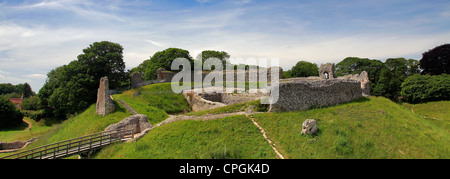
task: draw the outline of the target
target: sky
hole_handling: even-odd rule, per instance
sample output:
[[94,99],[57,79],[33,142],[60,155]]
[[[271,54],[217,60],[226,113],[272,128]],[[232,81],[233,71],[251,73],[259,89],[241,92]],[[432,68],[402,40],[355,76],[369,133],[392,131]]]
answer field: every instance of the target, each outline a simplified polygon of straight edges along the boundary
[[437,46],[450,42],[450,1],[446,0],[307,0],[276,1],[256,0],[178,0],[20,0],[0,0],[0,83],[29,83],[34,91],[38,92],[45,82],[47,73],[52,69],[66,64],[76,59],[79,54],[93,42],[110,41],[123,45],[126,70],[137,66],[155,53],[171,47],[187,49],[193,58],[204,50],[215,50],[228,52],[232,58],[278,58],[283,70],[288,70],[300,60],[310,61],[319,65],[323,63],[337,63],[347,57],[357,57],[383,60],[400,57],[421,60],[422,53]]

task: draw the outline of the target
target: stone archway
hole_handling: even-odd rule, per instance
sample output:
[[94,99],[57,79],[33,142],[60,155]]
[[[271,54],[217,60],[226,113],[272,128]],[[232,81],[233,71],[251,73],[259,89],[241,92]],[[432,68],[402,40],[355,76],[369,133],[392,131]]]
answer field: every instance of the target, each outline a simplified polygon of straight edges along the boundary
[[319,75],[321,79],[326,79],[324,80],[330,79],[334,79],[335,77],[335,64],[333,63],[329,63],[325,64],[322,64],[319,69]]

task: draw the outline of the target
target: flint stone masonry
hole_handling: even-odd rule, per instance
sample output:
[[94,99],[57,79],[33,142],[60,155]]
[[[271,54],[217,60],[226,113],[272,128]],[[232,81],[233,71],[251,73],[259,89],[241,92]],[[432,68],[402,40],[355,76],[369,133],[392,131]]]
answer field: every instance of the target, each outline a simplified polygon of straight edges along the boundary
[[136,114],[136,115],[131,116],[124,119],[118,123],[108,126],[104,131],[123,130],[133,130],[136,132],[134,133],[139,133],[145,130],[146,129],[151,128],[154,126],[148,122],[148,117],[145,115],[140,114]]
[[27,141],[23,141],[5,142],[0,142],[0,153],[7,152],[13,152],[21,149],[25,147],[29,144],[35,142],[38,138],[39,137],[35,137]]
[[[263,97],[268,97],[269,93],[262,90],[255,93],[245,93],[243,89],[234,89],[235,92],[241,92],[239,93],[215,93],[217,92],[209,93],[204,92],[212,89],[216,87],[209,87],[204,89],[202,93],[194,93],[194,90],[187,90],[182,92],[184,96],[190,105],[192,111],[199,111],[212,109],[222,107],[229,105],[253,101],[260,99]],[[228,90],[224,87],[223,90],[225,92]]]
[[324,80],[308,82],[310,81],[295,81],[283,83],[279,83],[279,96],[278,100],[275,104],[271,104],[270,107],[269,112],[292,111],[303,110],[307,110],[313,107],[317,107],[334,105],[351,101],[362,97],[361,85],[359,81],[351,80],[333,79],[328,80]]
[[349,80],[353,80],[358,81],[361,83],[362,95],[363,96],[365,97],[370,96],[370,82],[368,74],[366,71],[362,71],[361,74],[352,74],[341,77],[338,77],[338,79]]
[[313,119],[308,119],[304,121],[302,125],[302,129],[301,133],[304,134],[312,135],[313,134],[317,132],[318,131],[317,122]]
[[319,77],[323,79],[334,79],[335,77],[335,64],[333,63],[328,63],[326,64],[322,64],[319,69]]
[[98,89],[96,107],[96,113],[100,115],[104,116],[114,111],[115,107],[115,105],[113,101],[110,97],[109,92],[109,82],[107,77],[102,77],[100,80],[100,84]]
[[143,82],[144,82],[144,78],[143,77],[140,73],[136,72],[132,74],[131,79],[131,88],[133,89],[141,86],[138,85]]

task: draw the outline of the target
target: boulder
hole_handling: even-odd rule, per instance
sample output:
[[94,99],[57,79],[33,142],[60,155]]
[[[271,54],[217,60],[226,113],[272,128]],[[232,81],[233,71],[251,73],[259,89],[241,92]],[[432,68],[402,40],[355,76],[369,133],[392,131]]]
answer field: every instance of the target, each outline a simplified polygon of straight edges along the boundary
[[303,134],[307,134],[311,135],[317,132],[318,131],[317,122],[313,119],[307,119],[307,120],[303,122],[302,126],[302,130],[301,133]]
[[123,130],[133,130],[136,132],[134,133],[139,133],[145,130],[146,129],[151,128],[154,126],[148,122],[148,117],[145,115],[140,114],[136,114],[136,115],[131,116],[124,119],[118,123],[108,126],[104,131]]

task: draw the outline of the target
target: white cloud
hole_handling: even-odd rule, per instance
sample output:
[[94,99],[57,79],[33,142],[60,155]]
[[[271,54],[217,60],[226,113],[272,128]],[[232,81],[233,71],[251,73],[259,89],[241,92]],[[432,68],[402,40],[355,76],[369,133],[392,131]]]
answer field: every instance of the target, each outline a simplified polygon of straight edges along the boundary
[[26,77],[33,78],[46,78],[47,76],[43,74],[29,74],[31,75],[26,75]]
[[159,47],[166,47],[168,46],[161,43],[155,41],[149,40],[145,40],[145,41],[150,43]]

